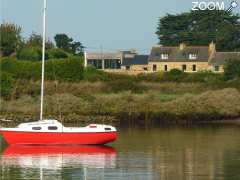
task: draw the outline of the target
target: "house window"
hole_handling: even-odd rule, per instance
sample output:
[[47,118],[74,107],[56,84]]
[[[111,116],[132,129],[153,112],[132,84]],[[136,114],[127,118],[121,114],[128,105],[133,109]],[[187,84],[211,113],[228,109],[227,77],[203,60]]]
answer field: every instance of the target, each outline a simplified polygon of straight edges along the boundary
[[214,66],[214,71],[218,72],[219,70],[219,66]]
[[144,67],[143,70],[146,71],[149,69],[146,67]]
[[104,62],[104,68],[107,69],[120,69],[121,67],[121,61],[117,59],[105,59]]
[[126,70],[130,71],[128,70],[130,70],[130,66],[126,66]]
[[164,65],[164,71],[168,71],[168,66],[166,65]]
[[97,69],[102,69],[102,60],[94,59],[90,59],[92,60],[88,60],[88,65],[92,65],[93,66]]
[[195,73],[196,69],[196,65],[193,65],[192,67],[192,71],[194,71]]
[[187,68],[187,66],[186,65],[182,65],[182,71],[184,71],[185,72]]
[[164,53],[162,54],[161,55],[161,59],[168,59],[168,54]]
[[58,129],[57,126],[48,126],[48,130],[57,130]]
[[157,65],[155,63],[153,66],[153,71],[157,71]]
[[197,58],[197,54],[193,53],[190,53],[189,55],[189,59],[194,60],[198,59]]

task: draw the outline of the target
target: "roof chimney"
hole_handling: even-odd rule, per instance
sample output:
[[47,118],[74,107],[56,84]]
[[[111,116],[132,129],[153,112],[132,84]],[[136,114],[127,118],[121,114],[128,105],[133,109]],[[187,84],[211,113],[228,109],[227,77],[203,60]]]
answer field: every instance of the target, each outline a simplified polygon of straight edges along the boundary
[[209,45],[209,52],[215,52],[216,50],[216,46],[214,42],[212,41]]
[[209,59],[213,58],[216,52],[216,46],[214,42],[212,41],[209,45]]

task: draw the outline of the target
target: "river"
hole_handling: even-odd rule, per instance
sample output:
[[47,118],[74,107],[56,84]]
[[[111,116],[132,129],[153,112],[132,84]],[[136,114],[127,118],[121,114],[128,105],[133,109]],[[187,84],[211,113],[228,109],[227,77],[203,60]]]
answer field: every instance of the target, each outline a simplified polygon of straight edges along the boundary
[[184,127],[159,127],[146,129],[134,128],[127,128],[119,129],[119,137],[116,142],[107,146],[53,146],[49,147],[37,146],[5,146],[1,138],[0,171],[0,179],[6,180],[13,179],[42,179],[46,180],[71,179],[96,180],[94,179],[105,180],[119,180],[123,179],[138,180],[149,180],[153,179],[160,180],[219,180],[230,180],[240,179],[240,126],[236,125],[204,125],[206,126]]

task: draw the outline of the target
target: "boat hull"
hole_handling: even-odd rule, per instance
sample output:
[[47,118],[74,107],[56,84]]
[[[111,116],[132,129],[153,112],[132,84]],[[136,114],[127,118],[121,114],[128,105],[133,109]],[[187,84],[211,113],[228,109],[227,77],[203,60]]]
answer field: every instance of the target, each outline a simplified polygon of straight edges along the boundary
[[117,137],[117,132],[64,132],[34,132],[12,131],[1,131],[0,133],[2,134],[5,140],[8,144],[13,144],[34,145],[67,145],[71,144],[88,145],[101,145],[109,143],[114,141]]

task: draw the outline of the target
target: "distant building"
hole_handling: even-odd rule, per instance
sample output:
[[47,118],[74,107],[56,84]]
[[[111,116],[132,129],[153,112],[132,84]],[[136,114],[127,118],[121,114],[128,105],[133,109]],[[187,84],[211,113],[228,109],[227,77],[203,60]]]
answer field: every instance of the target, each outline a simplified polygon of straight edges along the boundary
[[115,53],[85,53],[85,66],[93,66],[97,69],[106,70],[110,69],[111,70],[117,70],[121,69],[122,59],[122,54],[121,52],[117,53],[119,52]]
[[107,52],[101,53],[85,53],[85,66],[94,66],[95,68],[109,72],[123,73],[134,74],[142,73],[146,71],[148,71],[148,55],[138,55],[136,51],[134,50],[131,50],[127,51],[121,51],[114,53],[105,53]]
[[236,59],[240,60],[240,52],[217,52],[215,44],[213,42],[206,46],[188,46],[182,42],[179,46],[167,46],[157,45],[152,48],[150,55],[140,55],[134,50],[125,51],[121,51],[113,53],[85,53],[85,66],[93,66],[98,69],[103,70],[109,72],[124,73],[129,74],[152,73],[160,71],[169,71],[173,69],[178,69],[187,72],[192,73],[202,71],[210,71],[218,73],[224,72],[224,65],[227,60],[232,59]]
[[148,60],[149,56],[147,55],[139,55],[135,54],[131,56],[128,55],[124,55],[122,65],[122,70],[128,71],[128,73],[131,72],[131,74],[137,74],[141,73],[148,72]]
[[240,52],[216,52],[213,56],[209,61],[210,66],[211,66],[210,70],[216,72],[224,72],[224,65],[226,62],[226,61],[231,59],[240,60]]
[[149,69],[151,72],[162,71],[169,71],[173,69],[177,69],[181,70],[185,72],[189,72],[210,71],[218,73],[219,72],[224,72],[224,65],[227,60],[232,59],[240,59],[240,52],[217,52],[215,44],[213,42],[206,46],[188,46],[182,43],[178,46],[164,46],[158,45],[153,47],[150,54],[149,59]]

